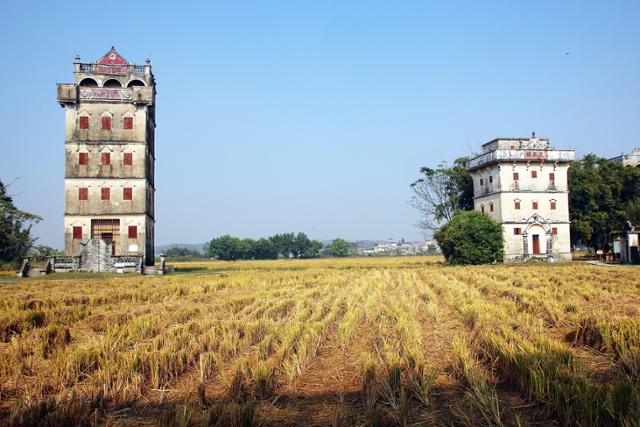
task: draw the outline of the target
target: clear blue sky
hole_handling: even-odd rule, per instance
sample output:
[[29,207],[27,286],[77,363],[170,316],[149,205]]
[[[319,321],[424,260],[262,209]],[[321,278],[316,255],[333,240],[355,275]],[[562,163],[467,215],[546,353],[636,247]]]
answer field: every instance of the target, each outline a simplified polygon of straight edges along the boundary
[[0,105],[0,178],[7,182],[20,177],[11,187],[19,206],[46,218],[34,230],[41,243],[61,247],[63,239],[64,115],[56,101],[55,83],[72,81],[72,61],[77,53],[87,62],[100,58],[113,44],[128,61],[141,63],[149,56],[157,79],[156,243],[203,242],[221,234],[256,237],[287,231],[305,231],[313,238],[419,239],[417,212],[408,205],[410,184],[420,168],[477,151],[482,143],[496,136],[526,136],[534,129],[558,147],[611,157],[640,145],[640,1],[582,1],[488,2],[469,1],[431,2],[346,1],[176,2],[10,2],[4,3],[0,17],[0,85],[3,101]]

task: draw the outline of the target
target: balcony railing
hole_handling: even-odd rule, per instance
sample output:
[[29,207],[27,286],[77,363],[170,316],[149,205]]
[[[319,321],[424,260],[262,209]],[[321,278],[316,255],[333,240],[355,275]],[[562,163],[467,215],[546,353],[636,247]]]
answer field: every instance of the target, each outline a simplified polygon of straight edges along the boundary
[[467,164],[467,169],[474,169],[489,163],[500,161],[527,162],[547,161],[552,162],[571,162],[575,160],[575,152],[572,150],[508,150],[498,149],[478,156],[470,160]]
[[131,64],[119,65],[108,65],[84,63],[76,63],[76,71],[86,73],[111,74],[138,74],[142,75],[149,74],[150,70],[150,66],[146,65],[135,65]]

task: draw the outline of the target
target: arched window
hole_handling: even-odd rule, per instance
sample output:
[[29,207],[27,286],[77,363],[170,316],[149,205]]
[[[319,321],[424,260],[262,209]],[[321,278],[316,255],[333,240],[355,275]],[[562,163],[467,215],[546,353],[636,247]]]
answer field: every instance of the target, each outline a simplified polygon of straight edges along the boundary
[[556,200],[552,199],[551,201],[550,199],[550,209],[552,210],[556,210]]
[[79,86],[84,87],[97,87],[98,85],[96,81],[94,79],[90,78],[83,78],[78,84]]
[[140,80],[135,79],[131,81],[127,84],[127,87],[142,86],[147,86]]
[[481,213],[485,213],[485,209],[483,204],[481,204],[480,207]]
[[120,88],[122,87],[122,83],[121,85],[120,81],[114,79],[110,79],[106,81],[105,81],[103,85],[103,87],[108,88]]
[[515,199],[514,202],[514,209],[516,210],[520,210],[521,205],[520,200],[521,199]]
[[490,202],[489,205],[489,211],[492,212],[494,211],[494,206],[493,202]]

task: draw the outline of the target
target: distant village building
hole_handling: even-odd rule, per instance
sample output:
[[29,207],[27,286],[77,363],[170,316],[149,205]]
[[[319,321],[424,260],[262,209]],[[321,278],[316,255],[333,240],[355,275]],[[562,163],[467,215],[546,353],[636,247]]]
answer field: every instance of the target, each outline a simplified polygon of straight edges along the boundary
[[610,161],[617,162],[621,162],[625,166],[640,167],[640,148],[636,148],[629,154],[623,154],[619,156],[610,159]]
[[538,138],[533,134],[531,138],[497,138],[482,145],[482,154],[468,161],[467,168],[473,178],[474,192],[474,208],[490,216],[502,224],[504,233],[505,248],[505,261],[525,261],[536,258],[552,261],[559,260],[566,261],[571,260],[567,176],[569,165],[575,158],[575,152],[571,150],[557,150],[552,148],[548,139]]
[[144,65],[130,64],[113,48],[95,63],[81,63],[79,56],[74,63],[74,83],[58,84],[58,101],[65,111],[65,215],[64,219],[65,255],[82,258],[81,269],[94,271],[114,268],[119,265],[128,265],[137,258],[146,265],[154,265],[154,172],[155,156],[154,137],[156,124],[155,109],[155,80],[148,59]]

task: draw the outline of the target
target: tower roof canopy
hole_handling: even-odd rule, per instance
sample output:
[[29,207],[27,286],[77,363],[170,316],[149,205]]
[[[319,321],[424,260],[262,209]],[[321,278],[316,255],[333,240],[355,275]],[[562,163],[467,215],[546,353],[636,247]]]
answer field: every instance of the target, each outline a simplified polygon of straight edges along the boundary
[[98,61],[98,65],[129,65],[128,61],[123,58],[115,49],[112,45],[111,49]]

